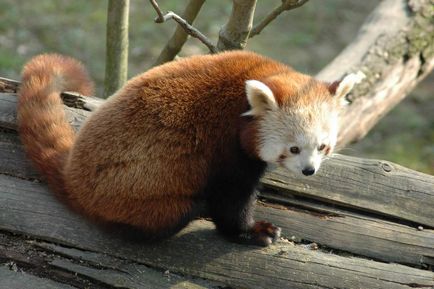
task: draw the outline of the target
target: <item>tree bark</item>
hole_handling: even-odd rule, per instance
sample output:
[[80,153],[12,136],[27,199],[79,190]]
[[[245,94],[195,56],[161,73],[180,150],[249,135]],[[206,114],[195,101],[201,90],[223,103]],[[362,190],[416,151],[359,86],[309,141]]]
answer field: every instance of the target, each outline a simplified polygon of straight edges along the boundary
[[[187,39],[188,35],[182,27],[177,26],[176,31],[168,42],[163,49],[154,65],[159,65],[166,62],[173,60],[179,52]],[[186,20],[190,24],[192,24],[194,20],[197,16],[205,0],[190,0],[183,13],[182,18]]]
[[123,86],[127,79],[128,59],[128,32],[129,0],[109,0],[108,7],[107,23],[106,56],[106,68],[104,94],[105,99]]
[[[209,48],[210,53],[217,53],[218,51],[217,47],[201,32],[196,28],[191,25],[187,20],[175,13],[171,11],[167,12],[168,13],[163,13],[158,4],[156,0],[150,0],[151,5],[153,6],[158,16],[155,20],[156,23],[163,23],[168,20],[172,20],[176,22],[179,26],[181,28],[189,35],[196,38]],[[191,7],[194,11],[195,7]],[[193,2],[192,5],[197,4]],[[187,9],[188,11],[188,6]]]
[[233,5],[231,14],[228,21],[221,29],[219,35],[219,39],[217,44],[217,48],[221,51],[226,50],[239,49],[243,49],[245,46],[249,37],[250,32],[252,28],[255,8],[256,6],[256,0],[233,0]]
[[273,21],[281,14],[286,11],[287,11],[300,7],[310,0],[282,0],[281,4],[277,7],[261,21],[252,29],[249,35],[249,39],[261,33],[263,29],[267,26]]
[[361,71],[367,76],[362,83],[356,86],[349,98],[351,103],[344,112],[342,116],[342,123],[338,141],[340,147],[363,138],[376,123],[408,94],[434,67],[434,12],[432,0],[385,0],[379,4],[363,25],[354,41],[317,75],[319,79],[330,81],[336,80],[351,72]]

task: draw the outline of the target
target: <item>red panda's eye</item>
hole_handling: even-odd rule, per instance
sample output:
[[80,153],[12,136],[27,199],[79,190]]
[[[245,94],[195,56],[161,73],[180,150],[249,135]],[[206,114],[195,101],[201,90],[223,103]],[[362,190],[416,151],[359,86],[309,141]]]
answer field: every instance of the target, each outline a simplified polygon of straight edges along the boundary
[[294,154],[299,154],[300,152],[300,151],[299,147],[294,146],[290,148],[290,152]]
[[325,149],[326,145],[325,144],[322,144],[318,147],[318,151],[321,151]]

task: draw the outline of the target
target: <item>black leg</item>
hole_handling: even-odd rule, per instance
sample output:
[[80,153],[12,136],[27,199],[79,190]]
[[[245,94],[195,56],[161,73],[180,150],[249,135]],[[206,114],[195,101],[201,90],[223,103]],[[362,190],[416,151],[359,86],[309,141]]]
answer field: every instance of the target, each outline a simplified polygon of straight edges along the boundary
[[254,191],[255,182],[250,183],[245,179],[234,179],[230,177],[225,177],[215,181],[209,189],[208,194],[208,204],[211,216],[218,230],[224,235],[233,241],[241,243],[263,246],[268,246],[280,236],[280,229],[270,223],[261,221],[256,223],[253,218],[254,205],[256,201],[256,195]]

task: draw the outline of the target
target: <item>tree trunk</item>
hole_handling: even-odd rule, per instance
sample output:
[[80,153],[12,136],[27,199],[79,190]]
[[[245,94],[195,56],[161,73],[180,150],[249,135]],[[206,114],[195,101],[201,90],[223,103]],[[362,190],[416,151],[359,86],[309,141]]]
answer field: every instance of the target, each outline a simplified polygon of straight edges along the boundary
[[318,78],[329,81],[334,81],[351,72],[362,71],[368,76],[354,90],[348,99],[352,102],[343,114],[343,120],[338,142],[341,147],[350,142],[357,141],[364,137],[371,128],[389,111],[405,97],[434,67],[434,12],[432,0],[386,0],[380,3],[361,28],[355,40],[327,66],[318,74]]
[[[187,40],[188,35],[185,31],[181,26],[177,26],[176,31],[168,42],[163,49],[154,65],[159,65],[169,61],[173,60],[179,52],[184,44]],[[183,13],[182,18],[186,20],[191,25],[198,14],[205,0],[190,0]]]
[[107,23],[106,62],[106,69],[104,93],[104,97],[106,98],[123,86],[127,79],[128,57],[128,30],[129,0],[109,0],[108,7]]
[[255,8],[256,6],[256,0],[233,0],[232,12],[227,23],[221,28],[219,35],[219,39],[217,44],[217,48],[221,51],[225,50],[238,49],[243,49],[245,46],[249,37],[249,34],[252,28]]

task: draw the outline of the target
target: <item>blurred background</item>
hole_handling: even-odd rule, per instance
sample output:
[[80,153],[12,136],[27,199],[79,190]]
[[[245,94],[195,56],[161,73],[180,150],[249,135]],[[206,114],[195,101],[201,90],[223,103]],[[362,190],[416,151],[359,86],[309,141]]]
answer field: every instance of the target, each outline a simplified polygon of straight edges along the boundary
[[[41,0],[37,1],[15,0],[0,0],[0,76],[18,80],[22,65],[31,57],[40,53],[55,52],[72,56],[81,60],[89,69],[97,87],[97,96],[102,94],[105,69],[105,33],[107,1],[67,0]],[[307,4],[297,9],[284,13],[268,26],[261,34],[250,39],[246,49],[255,51],[286,63],[305,73],[314,75],[337,55],[355,36],[364,19],[378,4],[379,0],[310,0]],[[361,142],[347,147],[341,153],[364,157],[385,159],[425,173],[434,174],[434,73],[423,82],[402,102],[385,117]],[[129,78],[150,68],[176,27],[174,21],[161,24],[154,24],[155,12],[147,1],[131,0],[130,7]],[[195,23],[196,27],[216,43],[219,29],[226,21],[231,9],[231,0],[205,2]],[[159,0],[159,4],[163,11],[171,10],[181,15],[188,0]],[[194,39],[190,39],[184,47],[180,55],[184,56],[207,53],[206,47]],[[256,22],[279,4],[279,0],[258,1],[255,18]]]

